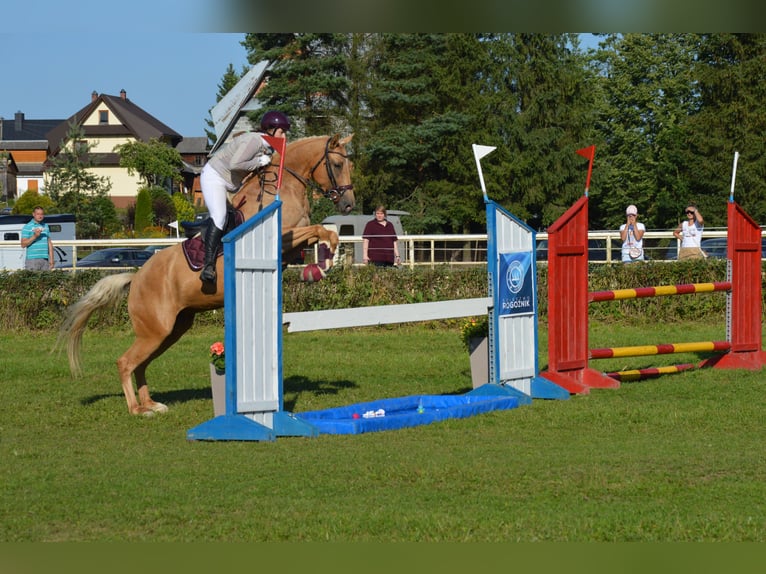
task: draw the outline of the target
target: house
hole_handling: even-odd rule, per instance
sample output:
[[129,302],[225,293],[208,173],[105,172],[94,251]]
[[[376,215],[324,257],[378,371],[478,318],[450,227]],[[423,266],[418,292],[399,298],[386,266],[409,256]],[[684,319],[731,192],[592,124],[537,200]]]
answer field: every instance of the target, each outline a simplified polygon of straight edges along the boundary
[[201,193],[200,174],[208,158],[209,149],[207,137],[186,137],[176,147],[183,161],[183,166],[181,170],[181,174],[183,178],[179,191],[189,196],[194,206],[200,206],[204,204]]
[[26,118],[24,113],[19,110],[11,121],[0,117],[0,195],[3,201],[17,197],[30,189],[39,192],[44,191],[43,169],[49,153],[49,141],[46,135],[64,120],[59,119],[45,120],[31,120]]
[[147,142],[152,138],[165,142],[174,148],[183,140],[182,136],[146,112],[128,99],[125,89],[117,96],[92,92],[90,103],[50,131],[47,136],[52,157],[58,154],[70,128],[70,123],[83,127],[87,145],[94,145],[90,152],[97,163],[89,170],[99,177],[108,177],[112,184],[109,196],[117,208],[125,208],[134,203],[141,182],[137,174],[129,175],[128,170],[119,166],[119,156],[114,150],[116,146],[135,141]]

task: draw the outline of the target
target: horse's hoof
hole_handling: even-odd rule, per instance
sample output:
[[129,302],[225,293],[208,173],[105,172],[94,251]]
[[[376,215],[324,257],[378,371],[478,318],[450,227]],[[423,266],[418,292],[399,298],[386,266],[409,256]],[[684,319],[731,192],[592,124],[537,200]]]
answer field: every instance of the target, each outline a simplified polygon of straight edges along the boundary
[[168,407],[162,403],[154,402],[146,406],[150,409],[149,413],[165,413],[168,411]]

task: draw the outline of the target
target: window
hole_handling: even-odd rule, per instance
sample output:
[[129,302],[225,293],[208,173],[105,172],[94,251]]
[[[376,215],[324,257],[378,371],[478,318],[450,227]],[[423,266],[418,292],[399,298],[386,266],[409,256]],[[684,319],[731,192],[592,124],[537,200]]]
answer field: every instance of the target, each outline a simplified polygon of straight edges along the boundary
[[99,113],[99,124],[101,125],[108,124],[109,122],[109,114],[108,110],[100,110]]
[[8,232],[4,233],[4,240],[7,241],[14,241],[19,240],[19,233],[13,232]]

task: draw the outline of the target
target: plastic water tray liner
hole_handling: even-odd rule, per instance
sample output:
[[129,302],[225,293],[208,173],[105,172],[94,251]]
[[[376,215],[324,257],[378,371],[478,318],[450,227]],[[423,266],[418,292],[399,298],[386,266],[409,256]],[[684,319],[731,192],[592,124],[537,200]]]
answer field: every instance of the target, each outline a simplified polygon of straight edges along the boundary
[[325,410],[294,413],[295,417],[315,426],[321,434],[356,434],[396,429],[428,424],[451,418],[464,418],[492,411],[519,407],[519,398],[511,396],[498,396],[463,395],[451,396],[427,395],[416,395],[407,397],[384,399]]

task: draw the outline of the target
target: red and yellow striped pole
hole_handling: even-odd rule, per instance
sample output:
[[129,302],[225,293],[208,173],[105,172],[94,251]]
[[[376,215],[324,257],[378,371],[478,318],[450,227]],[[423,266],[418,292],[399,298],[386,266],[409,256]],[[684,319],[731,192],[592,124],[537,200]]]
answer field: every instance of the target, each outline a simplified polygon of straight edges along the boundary
[[726,341],[710,341],[708,342],[696,342],[654,345],[647,345],[590,349],[589,354],[589,359],[599,359],[642,356],[665,354],[670,354],[692,352],[716,352],[727,351],[731,348],[731,344]]
[[657,377],[667,374],[673,374],[696,368],[696,365],[687,363],[685,364],[674,365],[652,368],[638,369],[610,372],[605,374],[609,377],[615,379],[621,382],[642,380],[643,379]]
[[700,293],[730,290],[732,286],[731,282],[726,281],[724,282],[717,282],[675,285],[626,289],[603,291],[598,291],[589,293],[589,302],[595,302],[661,296]]

